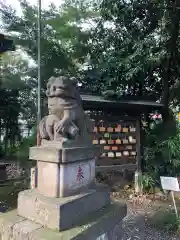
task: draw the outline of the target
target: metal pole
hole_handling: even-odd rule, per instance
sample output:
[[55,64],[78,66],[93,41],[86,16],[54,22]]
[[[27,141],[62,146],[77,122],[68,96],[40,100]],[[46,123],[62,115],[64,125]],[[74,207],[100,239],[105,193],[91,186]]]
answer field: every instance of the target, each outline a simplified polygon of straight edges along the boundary
[[38,127],[41,120],[41,0],[38,0],[38,8],[37,25],[37,39],[38,57],[38,79],[37,96],[37,140],[37,145],[38,147],[41,143]]
[[38,29],[38,35],[37,33],[38,38],[37,42],[38,48],[38,84],[37,95],[38,99],[37,104],[38,104],[37,109],[37,123],[38,125],[41,119],[41,0],[38,0],[38,23],[37,21]]

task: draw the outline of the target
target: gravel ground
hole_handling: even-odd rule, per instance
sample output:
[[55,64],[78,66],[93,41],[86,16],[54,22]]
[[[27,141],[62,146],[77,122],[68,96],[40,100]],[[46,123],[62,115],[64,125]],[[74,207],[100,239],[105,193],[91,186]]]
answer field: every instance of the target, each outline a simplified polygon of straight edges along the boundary
[[129,205],[128,203],[128,212],[123,222],[124,235],[122,239],[120,240],[180,240],[180,236],[173,236],[171,235],[167,232],[158,231],[157,229],[151,227],[149,223],[148,225],[147,214],[147,209],[146,211],[142,208],[136,209],[136,212],[130,203]]

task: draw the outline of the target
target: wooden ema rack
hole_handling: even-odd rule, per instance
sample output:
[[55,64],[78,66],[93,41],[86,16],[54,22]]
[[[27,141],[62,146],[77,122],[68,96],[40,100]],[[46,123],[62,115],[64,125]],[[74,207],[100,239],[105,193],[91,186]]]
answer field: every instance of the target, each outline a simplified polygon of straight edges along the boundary
[[137,134],[136,127],[136,121],[123,121],[113,122],[111,123],[107,121],[103,120],[97,120],[93,119],[94,126],[93,129],[94,134],[93,139],[93,144],[96,145],[101,145],[103,149],[103,153],[100,158],[100,159],[97,160],[97,166],[106,165],[113,165],[132,164],[136,164],[136,154],[137,156],[136,147],[137,149],[136,142],[136,132]]

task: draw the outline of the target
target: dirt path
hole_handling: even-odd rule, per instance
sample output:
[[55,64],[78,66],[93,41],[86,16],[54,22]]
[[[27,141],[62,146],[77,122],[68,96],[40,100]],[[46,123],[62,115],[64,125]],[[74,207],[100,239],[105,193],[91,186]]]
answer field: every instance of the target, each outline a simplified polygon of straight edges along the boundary
[[120,240],[180,240],[180,236],[173,236],[169,234],[170,233],[164,231],[160,231],[150,226],[148,222],[148,213],[149,213],[155,210],[155,208],[150,208],[145,210],[144,208],[137,208],[136,210],[132,204],[128,203],[128,212],[123,222],[124,235],[122,239]]

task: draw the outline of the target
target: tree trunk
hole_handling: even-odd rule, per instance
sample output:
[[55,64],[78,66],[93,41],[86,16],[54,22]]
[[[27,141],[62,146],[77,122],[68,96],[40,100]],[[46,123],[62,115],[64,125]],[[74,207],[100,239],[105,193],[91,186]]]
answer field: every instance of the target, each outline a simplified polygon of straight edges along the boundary
[[168,25],[165,26],[165,31],[168,31],[170,35],[170,38],[168,42],[167,41],[166,50],[167,51],[165,63],[162,70],[163,71],[162,76],[162,84],[163,88],[162,97],[162,101],[164,105],[163,114],[162,113],[163,121],[166,122],[167,122],[169,118],[170,115],[169,110],[169,100],[170,102],[169,95],[169,82],[171,78],[172,72],[171,70],[174,63],[175,65],[176,61],[176,58],[178,49],[177,48],[177,43],[179,34],[180,14],[180,10],[176,8],[176,3],[171,1],[170,4],[172,8],[171,27],[170,29]]

